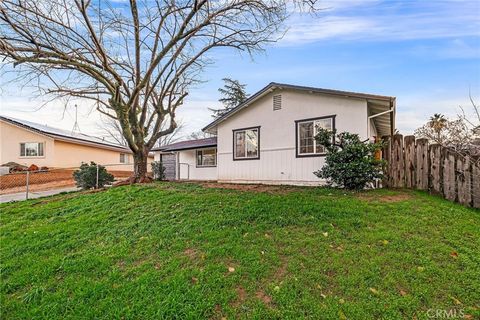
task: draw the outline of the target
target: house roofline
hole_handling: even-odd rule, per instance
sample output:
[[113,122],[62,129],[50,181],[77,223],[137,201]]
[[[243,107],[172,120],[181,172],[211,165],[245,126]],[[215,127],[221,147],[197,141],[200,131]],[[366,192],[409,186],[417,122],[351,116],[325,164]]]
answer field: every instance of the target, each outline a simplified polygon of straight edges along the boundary
[[30,126],[6,117],[0,115],[0,120],[28,131],[45,136],[54,140],[62,141],[64,142],[95,147],[96,147],[113,151],[117,151],[127,153],[132,153],[132,151],[126,147],[116,146],[110,144],[91,141],[84,139],[74,137],[70,137],[60,134],[47,132]]
[[289,89],[294,90],[305,91],[330,95],[340,96],[350,98],[357,98],[364,99],[379,100],[389,102],[395,101],[396,97],[364,93],[319,88],[286,84],[280,83],[272,82],[257,92],[245,101],[213,121],[202,129],[202,131],[207,131],[211,129],[231,116],[242,109],[248,106],[252,103],[266,94],[276,89]]

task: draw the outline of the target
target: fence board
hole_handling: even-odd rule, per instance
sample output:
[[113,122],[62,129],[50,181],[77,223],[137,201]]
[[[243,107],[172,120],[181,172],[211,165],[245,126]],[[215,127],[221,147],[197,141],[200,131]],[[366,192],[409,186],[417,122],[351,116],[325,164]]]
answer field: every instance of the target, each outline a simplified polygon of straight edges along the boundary
[[403,135],[394,135],[393,138],[392,149],[391,168],[391,172],[393,180],[392,183],[392,187],[399,188],[403,188],[404,186],[405,178],[404,180],[405,174],[404,158],[403,149]]
[[416,154],[415,164],[416,172],[415,171],[416,182],[415,184],[417,189],[424,190],[428,190],[429,184],[429,167],[428,144],[428,139],[418,139],[416,142],[416,146],[415,150]]
[[456,170],[458,174],[457,177],[457,184],[458,202],[464,205],[470,205],[472,200],[471,183],[471,166],[470,159],[467,155],[466,157],[458,156],[456,162]]
[[391,137],[389,136],[383,136],[382,139],[383,140],[382,157],[386,161],[385,174],[383,178],[383,185],[387,187],[391,187],[392,185],[392,181],[391,166],[390,162],[391,156]]
[[416,179],[415,175],[416,169],[416,160],[415,153],[416,155],[415,136],[406,136],[404,139],[405,164],[405,188],[415,188],[416,184]]
[[443,167],[442,165],[443,173],[443,194],[445,198],[451,201],[456,201],[456,177],[455,168],[456,158],[454,154],[446,149],[443,149],[444,156],[443,157]]
[[398,188],[405,187],[415,189],[427,190],[431,193],[439,194],[451,201],[457,201],[464,205],[480,208],[480,165],[475,158],[465,157],[448,149],[436,144],[430,145],[427,139],[417,139],[413,136],[394,135],[393,137],[382,137],[385,143],[382,152],[383,159],[389,163],[385,170],[384,185],[389,187]]
[[443,161],[442,157],[441,146],[437,144],[429,145],[430,169],[430,190],[434,193],[443,194],[443,177],[442,172],[443,174],[442,167]]
[[471,174],[472,180],[472,204],[474,208],[480,208],[480,164],[478,164],[472,166],[472,176]]

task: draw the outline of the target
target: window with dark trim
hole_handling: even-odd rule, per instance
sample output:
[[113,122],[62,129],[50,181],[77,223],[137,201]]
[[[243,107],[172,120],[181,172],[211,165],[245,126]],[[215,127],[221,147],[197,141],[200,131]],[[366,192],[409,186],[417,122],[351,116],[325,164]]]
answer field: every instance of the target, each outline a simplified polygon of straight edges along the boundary
[[327,117],[322,117],[300,120],[295,121],[296,125],[296,153],[297,157],[301,157],[318,156],[325,155],[326,151],[323,145],[317,143],[315,139],[316,134],[318,133],[318,129],[321,128],[326,129],[331,131],[335,129],[335,116],[325,116]]
[[43,157],[44,155],[44,143],[42,142],[28,142],[24,143],[20,143],[20,156],[23,157]]
[[260,127],[250,127],[252,128],[237,129],[233,131],[233,160],[252,160],[260,158]]
[[214,167],[216,166],[217,150],[216,148],[211,148],[209,149],[202,149],[196,150],[196,156],[197,160],[196,163],[197,167]]

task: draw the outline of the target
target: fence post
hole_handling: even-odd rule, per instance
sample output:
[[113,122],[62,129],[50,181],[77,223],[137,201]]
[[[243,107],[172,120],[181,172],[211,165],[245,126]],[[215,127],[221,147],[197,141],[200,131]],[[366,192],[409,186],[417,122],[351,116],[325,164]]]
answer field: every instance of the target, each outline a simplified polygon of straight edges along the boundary
[[416,142],[416,166],[415,164],[416,170],[416,188],[422,190],[428,190],[429,186],[428,180],[429,180],[429,166],[428,143],[428,139],[418,139]]
[[391,158],[391,136],[383,136],[382,138],[383,142],[382,157],[386,162],[386,163],[383,181],[384,186],[389,187],[393,186],[392,185],[391,164],[390,162]]
[[99,187],[99,164],[96,164],[96,189],[100,188]]
[[403,135],[397,134],[393,136],[392,150],[391,165],[393,181],[393,188],[403,188],[405,185],[405,167],[404,160],[403,139]]
[[471,180],[472,176],[471,175],[471,164],[469,156],[465,156],[457,156],[456,168],[458,175],[457,180],[457,184],[458,202],[464,205],[470,206],[472,201],[472,196],[471,187],[472,189]]
[[472,180],[471,185],[472,199],[472,203],[474,208],[480,208],[480,163],[473,163],[472,166],[472,175],[471,173]]
[[416,175],[415,177],[416,169],[416,165],[415,152],[416,154],[415,137],[411,135],[404,137],[405,171],[405,188],[415,188],[416,184]]
[[430,187],[429,185],[430,190],[437,194],[443,194],[443,169],[442,171],[443,161],[442,156],[443,154],[441,146],[438,144],[434,144],[429,146],[429,150],[430,162],[431,167],[429,181],[430,179]]
[[446,148],[441,151],[444,153],[442,170],[443,168],[443,193],[445,198],[451,201],[456,201],[456,174],[455,170],[456,158],[455,154]]
[[29,185],[30,171],[27,171],[26,174],[26,200],[28,200],[29,192]]

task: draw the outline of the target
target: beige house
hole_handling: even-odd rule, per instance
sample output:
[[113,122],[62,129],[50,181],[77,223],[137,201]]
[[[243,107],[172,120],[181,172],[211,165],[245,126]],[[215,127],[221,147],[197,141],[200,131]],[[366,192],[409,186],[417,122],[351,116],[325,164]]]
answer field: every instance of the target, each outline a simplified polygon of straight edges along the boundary
[[371,139],[392,134],[395,127],[395,97],[273,83],[271,83],[243,103],[206,126],[203,131],[213,134],[216,138],[186,141],[155,149],[155,158],[170,157],[175,158],[175,179],[214,180],[221,182],[279,184],[317,185],[325,182],[316,177],[313,172],[324,166],[325,151],[322,146],[317,144],[314,138],[318,127],[341,132],[346,131],[358,134],[363,139]]
[[107,170],[133,171],[133,163],[132,152],[126,147],[106,141],[102,139],[79,133],[74,133],[27,121],[15,119],[10,117],[0,116],[0,165],[11,162],[27,166],[34,164],[39,167],[60,168],[72,168],[80,166],[82,162],[88,162],[93,161],[102,165],[109,165]]

